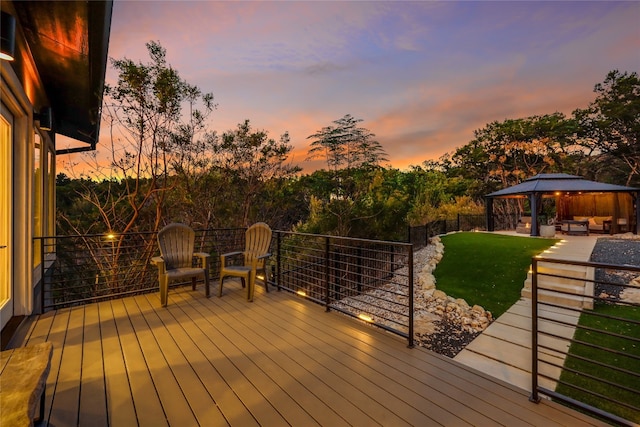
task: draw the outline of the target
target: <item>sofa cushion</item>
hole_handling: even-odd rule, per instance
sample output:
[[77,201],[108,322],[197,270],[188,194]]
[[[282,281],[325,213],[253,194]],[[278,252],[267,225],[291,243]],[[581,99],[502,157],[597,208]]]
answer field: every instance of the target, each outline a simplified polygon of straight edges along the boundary
[[612,220],[612,216],[594,216],[593,218],[596,224],[601,225],[602,225],[604,221],[610,221]]

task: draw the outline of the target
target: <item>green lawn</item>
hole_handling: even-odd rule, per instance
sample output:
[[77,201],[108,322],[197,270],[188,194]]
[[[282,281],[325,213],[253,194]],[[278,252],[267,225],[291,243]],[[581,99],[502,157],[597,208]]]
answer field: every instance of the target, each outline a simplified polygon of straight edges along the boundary
[[531,258],[556,243],[559,240],[499,235],[500,234],[463,232],[446,235],[441,238],[445,247],[443,259],[439,262],[434,273],[436,280],[436,287],[452,297],[465,299],[469,305],[481,305],[496,318],[502,314],[518,300],[531,263]]
[[[597,397],[592,392],[640,408],[640,383],[638,379],[640,372],[640,328],[636,322],[640,322],[640,308],[599,303],[594,308],[595,313],[632,321],[636,323],[589,315],[588,311],[583,312],[579,322],[581,326],[592,328],[590,330],[578,329],[573,339],[600,347],[596,348],[576,342],[571,345],[564,367],[578,372],[563,371],[560,378],[561,382],[567,382],[573,386],[559,384],[556,391],[570,397],[637,423],[640,423],[640,413],[633,410]],[[586,361],[580,358],[591,360],[623,370],[623,372]],[[608,381],[626,388],[626,390],[600,381]],[[591,392],[585,393],[573,387],[581,387]],[[605,335],[598,331],[605,331],[618,336]],[[602,348],[610,349],[613,353],[600,349]]]

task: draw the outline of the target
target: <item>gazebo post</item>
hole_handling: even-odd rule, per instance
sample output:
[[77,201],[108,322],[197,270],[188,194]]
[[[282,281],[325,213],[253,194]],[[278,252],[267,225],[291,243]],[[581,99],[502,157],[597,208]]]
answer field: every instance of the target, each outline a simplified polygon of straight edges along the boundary
[[531,229],[530,236],[539,236],[538,223],[538,215],[537,193],[530,193],[529,197],[531,212]]

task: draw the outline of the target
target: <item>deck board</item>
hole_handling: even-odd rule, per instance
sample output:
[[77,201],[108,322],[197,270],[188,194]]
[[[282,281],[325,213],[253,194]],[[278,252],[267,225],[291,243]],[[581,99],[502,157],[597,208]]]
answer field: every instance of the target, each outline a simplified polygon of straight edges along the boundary
[[[262,324],[265,319],[255,317],[255,311],[257,305],[233,298],[228,300],[232,308],[226,314],[233,317],[230,324],[243,325],[250,331],[245,338],[265,353],[268,353],[268,357],[263,357],[261,367],[270,369],[275,380],[288,370],[290,378],[286,387],[290,389],[293,384],[297,390],[302,387],[296,378],[304,378],[308,388],[304,393],[307,397],[325,404],[319,407],[301,405],[314,413],[317,419],[325,425],[353,424],[369,425],[374,424],[390,416],[388,412],[382,411],[374,400],[364,395],[351,383],[346,381],[339,370],[332,369],[313,348],[297,337],[292,337],[287,341],[283,336],[291,337],[290,328],[286,335],[276,327],[269,332]],[[301,346],[305,347],[307,352],[313,352],[312,356],[303,352]],[[251,304],[249,311],[243,310],[245,304]],[[392,419],[396,423],[401,423],[401,419]],[[297,400],[300,395],[293,392]],[[361,408],[368,408],[366,413]]]
[[103,346],[104,369],[106,402],[108,410],[108,419],[112,425],[135,425],[137,421],[135,408],[127,373],[126,364],[122,350],[111,303],[107,301],[98,304],[100,316],[101,335]]
[[[174,318],[165,310],[156,311],[150,303],[143,297],[138,297],[134,300],[145,317],[148,326],[165,357],[166,369],[170,370],[182,392],[195,418],[195,424],[208,424],[219,425],[225,422],[220,411],[192,367],[192,363],[201,363],[205,357],[198,359],[197,354],[190,354],[190,359],[183,353],[184,349],[179,344],[176,338],[180,338],[180,331]],[[178,412],[183,409],[177,408]]]
[[99,309],[97,304],[85,305],[84,315],[81,369],[81,381],[82,385],[79,406],[79,425],[91,425],[97,427],[108,426],[107,407],[105,400],[106,391],[105,389],[102,341],[101,340]]
[[[374,378],[382,378],[383,383],[378,384],[394,394],[401,396],[416,406],[424,410],[424,416],[435,417],[438,412],[441,414],[433,421],[448,425],[460,425],[466,422],[470,424],[490,424],[491,407],[466,390],[467,382],[461,388],[451,384],[451,377],[446,376],[439,378],[431,372],[422,373],[418,376],[407,374],[403,368],[404,364],[403,357],[391,356],[378,359],[372,357],[373,348],[359,349],[356,356],[362,364],[375,368],[376,372],[372,375],[363,372],[363,375],[369,375]],[[343,342],[336,343],[334,336],[328,335],[321,331],[323,320],[316,324],[310,324],[307,329],[315,329],[319,332],[313,335],[315,339],[323,340],[327,346],[331,345],[341,352],[347,353],[351,347],[348,340]],[[510,414],[499,411],[495,411],[493,422],[499,422],[508,425],[512,425],[523,420]],[[455,406],[455,414],[450,413],[442,414],[451,397],[458,399],[459,405]],[[436,403],[440,403],[442,407],[438,406],[424,407],[424,396]],[[320,312],[319,317],[325,317],[331,319],[341,317],[331,313],[325,313]],[[392,347],[391,351],[397,354],[398,341],[394,339],[389,343]],[[266,313],[265,318],[271,318],[279,313]],[[480,394],[485,395],[488,390],[481,390]],[[397,369],[389,368],[396,366],[400,367]],[[409,353],[414,350],[406,349]]]
[[200,288],[192,292],[189,286],[170,290],[168,308],[160,307],[158,294],[154,293],[47,313],[32,325],[24,344],[52,341],[54,346],[51,370],[47,383],[46,417],[50,425],[233,426],[271,425],[363,425],[448,425],[570,426],[604,425],[596,420],[551,402],[530,403],[526,392],[447,358],[419,348],[408,349],[406,340],[335,312],[326,313],[322,307],[285,292],[266,292],[258,286],[253,304],[247,301],[238,283],[230,280],[226,284],[224,297],[205,298]]
[[186,426],[197,425],[197,420],[166,358],[171,356],[172,349],[169,342],[158,342],[154,335],[153,326],[145,316],[136,303],[134,299],[128,298],[123,300],[132,325],[144,356],[148,368],[156,388],[168,421],[170,425],[182,425]]
[[50,418],[50,424],[57,426],[77,425],[79,397],[81,385],[82,349],[84,314],[84,307],[73,310],[69,310],[68,323],[64,325],[64,317],[58,324],[55,332],[65,336],[60,347],[64,349],[62,353]]
[[199,353],[197,362],[192,364],[199,377],[205,379],[204,383],[210,395],[217,404],[229,424],[246,426],[259,425],[254,417],[248,412],[241,399],[233,390],[225,379],[225,375],[231,377],[240,375],[239,371],[227,360],[212,340],[212,336],[205,334],[198,325],[202,319],[199,314],[192,311],[188,306],[175,304],[179,308],[169,307],[177,323],[183,328],[187,327],[191,343],[180,344],[189,354]]
[[[245,371],[250,366],[251,362],[234,344],[235,336],[226,336],[218,330],[217,324],[224,324],[227,320],[217,315],[207,318],[199,313],[192,313],[195,324],[207,338],[197,344],[205,347],[204,353],[209,357],[224,379],[227,387],[240,398],[244,406],[260,425],[276,425],[281,424],[285,421],[278,411],[266,400],[262,391],[245,375]],[[172,306],[168,310],[175,310],[178,299],[175,295],[170,294]]]
[[[225,320],[217,323],[215,327],[219,333],[225,336],[235,336],[233,343],[235,348],[225,347],[225,351],[230,351],[229,355],[237,359],[237,365],[245,377],[261,391],[263,396],[273,406],[279,409],[285,419],[292,419],[301,425],[312,425],[317,424],[312,415],[304,409],[310,404],[318,406],[308,409],[319,412],[323,412],[331,409],[318,404],[317,399],[309,400],[310,394],[308,390],[300,386],[293,376],[264,354],[269,352],[264,344],[261,348],[250,330],[245,336],[238,335],[232,325],[237,324],[235,319],[227,313],[220,317]],[[207,310],[204,306],[197,304],[190,309],[199,310]],[[287,388],[283,384],[287,384],[291,391],[287,394]],[[334,421],[341,425],[339,419],[335,417]],[[211,313],[204,311],[204,315],[210,316]],[[237,352],[242,355],[240,358]]]
[[[424,398],[417,399],[393,378],[395,372],[389,373],[389,365],[382,364],[362,351],[353,351],[353,347],[335,341],[339,336],[326,334],[322,329],[328,322],[349,320],[332,313],[326,313],[318,306],[316,315],[325,321],[315,325],[301,324],[294,327],[290,321],[290,316],[285,316],[288,312],[268,311],[258,314],[258,305],[264,308],[265,304],[258,304],[249,313],[256,323],[272,322],[268,327],[263,327],[263,331],[272,330],[281,336],[286,331],[293,342],[284,343],[283,347],[290,348],[297,342],[304,344],[299,353],[300,358],[305,358],[311,363],[317,363],[316,368],[324,370],[323,377],[332,376],[332,386],[335,392],[350,400],[362,408],[369,408],[367,412],[384,425],[398,425],[403,422],[412,425],[427,418],[434,422],[449,425],[455,424],[460,425],[465,424],[459,417],[441,408],[437,403],[425,405]],[[440,394],[433,390],[436,402],[440,398]],[[398,339],[394,345],[407,345]],[[279,323],[273,320],[277,316],[281,317]],[[402,414],[402,419],[398,419],[394,414]],[[347,362],[346,357],[354,359]]]
[[[407,403],[422,410],[424,415],[434,418],[434,421],[447,425],[455,424],[460,425],[465,422],[471,424],[492,422],[486,415],[487,408],[484,403],[473,399],[469,399],[470,407],[465,404],[467,392],[456,387],[448,382],[429,374],[409,375],[401,368],[403,365],[402,360],[396,357],[376,358],[370,357],[368,350],[360,350],[356,357],[360,359],[354,370],[362,375],[372,376],[381,380],[376,384],[381,387],[387,385],[386,389],[396,395],[403,397]],[[460,403],[453,414],[451,410],[446,409],[453,395]],[[341,351],[348,351],[348,346],[345,342],[334,347]],[[423,400],[426,395],[435,405],[425,407]],[[515,418],[509,416],[501,421],[513,423]],[[364,366],[370,366],[375,372],[369,373],[364,370]]]
[[125,366],[138,421],[141,426],[159,426],[168,425],[162,404],[148,367],[141,347],[134,332],[133,325],[128,316],[123,300],[113,300],[111,304],[122,352],[125,362]]

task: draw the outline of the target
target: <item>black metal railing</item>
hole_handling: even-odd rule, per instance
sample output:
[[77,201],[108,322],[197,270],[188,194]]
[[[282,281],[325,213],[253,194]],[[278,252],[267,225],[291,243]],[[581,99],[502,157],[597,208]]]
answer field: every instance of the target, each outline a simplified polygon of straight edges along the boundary
[[[411,244],[275,231],[271,248],[272,256],[268,261],[266,279],[272,286],[295,293],[335,311],[359,318],[404,337],[413,345],[413,253]],[[35,238],[34,243],[48,260],[40,265],[40,307],[44,311],[158,290],[157,269],[151,262],[152,257],[159,255],[156,232],[145,233],[78,235]],[[196,252],[210,253],[210,278],[219,278],[219,255],[244,248],[244,228],[196,230]]]
[[[538,401],[540,393],[618,425],[637,425],[640,421],[640,284],[633,284],[632,280],[640,275],[640,267],[635,266],[561,260],[542,258],[532,258],[532,390],[531,401]],[[560,265],[583,266],[588,274],[583,277],[562,269]],[[560,371],[559,378],[551,373]],[[575,333],[566,333],[575,329]],[[576,292],[582,287],[584,291]]]
[[[157,243],[157,232],[138,232],[124,234],[107,234],[51,236],[34,239],[34,244],[39,246],[45,260],[40,266],[41,309],[43,311],[158,290],[157,268],[151,262],[151,258],[159,254]],[[244,247],[244,228],[230,229],[196,230],[196,251],[211,253],[210,268],[213,275],[219,271],[219,254]]]
[[325,306],[327,310],[336,310],[348,315],[359,318],[407,338],[409,342],[409,346],[413,346],[413,249],[411,244],[392,242],[286,232],[277,232],[277,281],[278,287],[295,293]]

